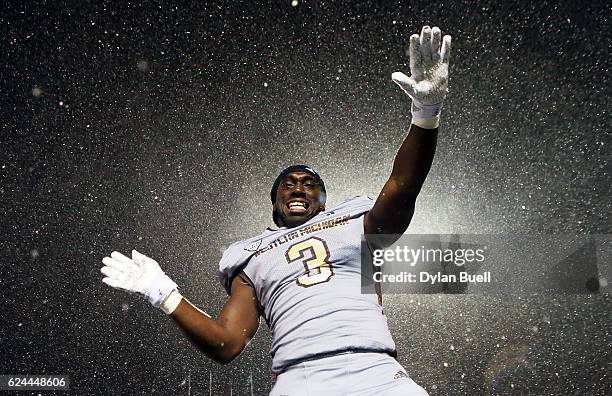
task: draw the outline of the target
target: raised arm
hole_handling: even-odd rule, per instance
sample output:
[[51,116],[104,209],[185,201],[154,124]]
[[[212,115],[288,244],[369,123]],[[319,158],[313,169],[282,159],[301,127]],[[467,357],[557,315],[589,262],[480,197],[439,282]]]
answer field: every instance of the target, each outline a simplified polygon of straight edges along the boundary
[[447,89],[451,37],[446,35],[442,40],[440,28],[424,26],[420,36],[415,34],[410,37],[410,77],[399,72],[393,73],[392,78],[412,99],[412,125],[395,158],[391,175],[385,184],[373,207],[364,219],[365,234],[404,234],[413,216],[416,199],[430,169],[435,152],[440,114]]
[[432,130],[424,129],[412,124],[408,135],[403,142],[396,156],[391,176],[385,184],[373,207],[366,215],[364,222],[364,227],[366,234],[403,234],[409,225],[413,215],[417,196],[428,173],[434,157],[438,132],[437,128]]
[[178,292],[177,286],[161,269],[156,261],[134,250],[131,259],[115,251],[103,260],[104,266],[100,271],[106,276],[102,281],[115,288],[139,294],[150,302],[153,306],[161,309],[164,313],[169,314],[195,346],[211,358],[220,363],[228,363],[238,356],[258,330],[259,316],[258,304],[253,287],[238,276],[232,281],[231,294],[217,319],[213,319],[207,314],[193,305]]

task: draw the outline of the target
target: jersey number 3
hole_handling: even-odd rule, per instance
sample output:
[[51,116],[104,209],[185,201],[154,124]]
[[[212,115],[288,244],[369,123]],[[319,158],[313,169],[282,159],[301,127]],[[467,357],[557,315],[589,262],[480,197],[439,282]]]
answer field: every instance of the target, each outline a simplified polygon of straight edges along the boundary
[[305,287],[311,286],[328,281],[334,274],[331,264],[327,261],[329,258],[329,250],[325,241],[316,237],[312,237],[304,241],[295,244],[288,248],[285,254],[288,263],[292,263],[299,260],[303,263],[306,273],[298,277],[296,281],[298,285]]

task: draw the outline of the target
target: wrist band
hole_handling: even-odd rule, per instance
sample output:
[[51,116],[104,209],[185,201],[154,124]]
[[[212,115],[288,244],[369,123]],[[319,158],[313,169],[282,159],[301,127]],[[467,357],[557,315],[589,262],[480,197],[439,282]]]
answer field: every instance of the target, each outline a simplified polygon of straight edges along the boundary
[[183,297],[178,291],[177,289],[174,289],[166,299],[162,303],[159,308],[166,314],[171,314],[177,308],[181,301]]
[[419,101],[413,97],[411,107],[411,112],[414,118],[423,118],[427,119],[430,118],[434,118],[440,116],[443,105],[443,101],[436,103],[426,104]]
[[438,117],[430,118],[414,118],[413,116],[411,123],[424,129],[434,129],[439,127],[440,119],[439,115]]
[[169,296],[172,291],[176,289],[177,285],[174,281],[165,274],[162,271],[153,281],[146,292],[145,297],[155,308],[159,307],[164,300]]

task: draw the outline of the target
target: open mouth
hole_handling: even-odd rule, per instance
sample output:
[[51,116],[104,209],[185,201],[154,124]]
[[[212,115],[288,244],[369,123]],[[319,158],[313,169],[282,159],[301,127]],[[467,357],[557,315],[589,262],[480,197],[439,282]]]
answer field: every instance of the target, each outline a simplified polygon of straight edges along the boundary
[[287,206],[290,214],[293,215],[300,215],[306,213],[308,209],[309,205],[307,202],[301,201],[292,201],[287,204]]

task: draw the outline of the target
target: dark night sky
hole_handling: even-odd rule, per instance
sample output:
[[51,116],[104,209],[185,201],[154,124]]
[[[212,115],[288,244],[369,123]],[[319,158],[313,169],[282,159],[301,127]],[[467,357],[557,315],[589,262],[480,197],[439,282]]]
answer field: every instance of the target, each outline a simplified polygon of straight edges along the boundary
[[[289,1],[239,2],[13,1],[0,5],[0,131],[1,263],[0,374],[69,374],[74,394],[188,394],[183,380],[190,375],[193,394],[207,394],[211,375],[214,394],[247,394],[251,374],[256,395],[269,391],[269,335],[264,323],[243,356],[227,367],[217,366],[195,350],[170,320],[136,297],[110,289],[101,283],[101,259],[115,249],[126,253],[135,248],[156,259],[192,302],[215,315],[227,297],[214,276],[222,249],[271,225],[268,189],[280,168],[293,163],[308,162],[324,176],[331,204],[357,194],[377,195],[390,171],[393,157],[410,123],[409,100],[390,79],[392,71],[407,71],[407,38],[424,24],[437,25],[453,37],[449,93],[444,108],[436,160],[419,199],[410,233],[553,233],[610,234],[611,75],[612,9],[605,1],[543,1],[514,3],[493,1],[391,2],[343,2]],[[412,377],[433,395],[483,394],[494,370],[514,352],[527,356],[529,373],[514,374],[532,393],[601,394],[612,392],[610,301],[608,295],[503,297],[433,295],[388,296],[385,309],[404,365]]]

